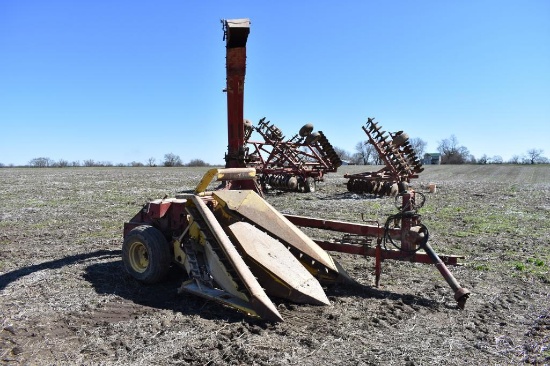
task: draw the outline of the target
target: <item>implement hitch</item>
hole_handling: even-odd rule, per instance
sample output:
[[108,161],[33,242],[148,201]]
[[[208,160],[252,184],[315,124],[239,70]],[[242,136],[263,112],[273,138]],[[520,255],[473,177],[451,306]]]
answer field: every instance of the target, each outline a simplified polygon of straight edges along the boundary
[[421,205],[417,206],[415,202],[417,196],[422,197],[422,205],[424,201],[422,194],[412,191],[404,191],[395,198],[401,198],[400,213],[388,217],[384,226],[364,224],[291,215],[285,215],[291,222],[300,227],[305,227],[345,233],[341,240],[314,240],[320,247],[328,251],[340,252],[349,254],[375,257],[375,285],[379,287],[382,262],[387,259],[428,264],[434,264],[454,292],[454,298],[462,310],[471,291],[461,287],[446,265],[460,266],[459,259],[464,259],[463,256],[448,255],[438,256],[428,242],[429,236],[428,229],[421,222],[421,217],[417,212]]

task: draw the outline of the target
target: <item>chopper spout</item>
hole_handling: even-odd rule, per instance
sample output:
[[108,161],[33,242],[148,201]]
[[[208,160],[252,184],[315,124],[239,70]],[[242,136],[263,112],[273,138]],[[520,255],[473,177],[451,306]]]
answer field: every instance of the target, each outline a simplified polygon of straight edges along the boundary
[[226,157],[226,168],[245,167],[244,156],[244,150],[245,146],[244,137],[244,86],[246,70],[246,44],[250,28],[250,21],[246,19],[223,20],[224,32],[224,38],[226,42],[226,86],[225,91],[227,95],[228,129],[228,151]]

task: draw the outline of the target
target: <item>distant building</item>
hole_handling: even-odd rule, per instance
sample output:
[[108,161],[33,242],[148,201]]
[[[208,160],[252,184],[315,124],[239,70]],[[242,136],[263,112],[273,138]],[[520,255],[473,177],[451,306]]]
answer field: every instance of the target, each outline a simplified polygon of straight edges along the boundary
[[441,163],[441,154],[439,153],[426,153],[424,156],[423,161],[423,165],[440,165]]

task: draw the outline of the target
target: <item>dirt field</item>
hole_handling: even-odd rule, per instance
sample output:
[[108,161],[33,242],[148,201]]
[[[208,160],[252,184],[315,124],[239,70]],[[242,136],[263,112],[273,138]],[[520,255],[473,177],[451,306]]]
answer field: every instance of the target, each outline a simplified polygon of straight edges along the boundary
[[[275,324],[250,319],[232,310],[190,295],[176,295],[182,277],[176,270],[164,284],[143,287],[123,272],[121,258],[122,226],[146,201],[195,187],[205,169],[179,168],[126,168],[0,169],[0,363],[8,365],[25,364],[94,364],[287,365],[467,365],[550,364],[550,166],[429,166],[414,185],[422,193],[430,181],[437,184],[437,193],[427,194],[427,203],[420,212],[430,232],[430,242],[439,254],[465,254],[465,266],[451,269],[458,281],[472,292],[464,310],[457,309],[452,292],[433,265],[384,261],[380,288],[373,287],[373,259],[334,254],[359,285],[325,289],[332,305],[321,307],[276,302],[286,322]],[[328,177],[314,194],[269,194],[268,201],[283,212],[360,222],[360,214],[384,222],[387,216],[396,213],[392,198],[374,198],[346,192],[344,174],[348,170],[364,171],[377,169],[370,167],[347,167]]]

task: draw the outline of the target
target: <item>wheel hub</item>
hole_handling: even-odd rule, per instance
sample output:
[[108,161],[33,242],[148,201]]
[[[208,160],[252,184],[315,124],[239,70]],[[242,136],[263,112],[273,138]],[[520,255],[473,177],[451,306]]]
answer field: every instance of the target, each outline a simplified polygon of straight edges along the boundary
[[143,243],[135,241],[131,244],[130,251],[130,255],[129,257],[131,266],[136,272],[143,273],[147,268],[149,264],[149,261],[147,249]]

